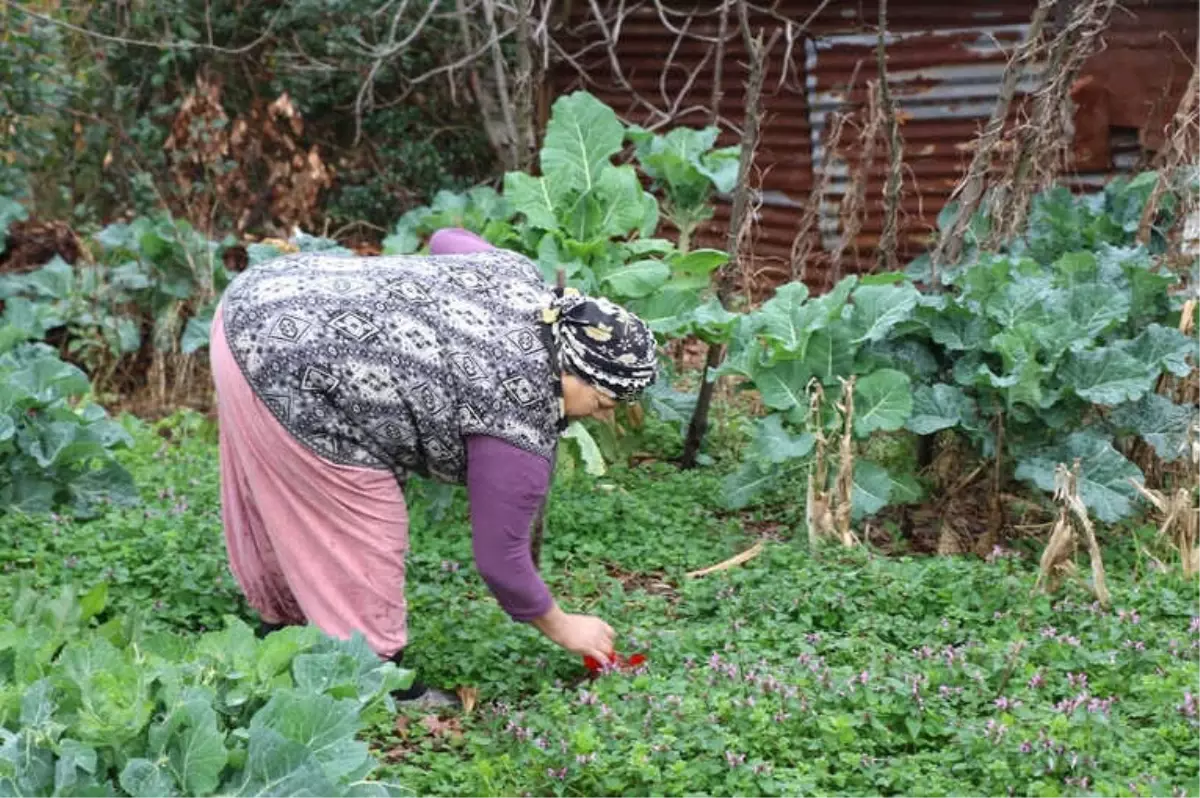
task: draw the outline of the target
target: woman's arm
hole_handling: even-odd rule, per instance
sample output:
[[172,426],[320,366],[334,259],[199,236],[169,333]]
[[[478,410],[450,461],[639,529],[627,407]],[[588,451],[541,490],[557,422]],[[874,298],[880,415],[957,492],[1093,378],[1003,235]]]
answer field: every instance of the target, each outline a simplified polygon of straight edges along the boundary
[[553,599],[533,564],[530,548],[530,531],[533,520],[548,492],[551,466],[548,460],[498,439],[485,436],[473,436],[467,439],[467,484],[475,561],[477,569],[503,609],[517,621],[531,621],[549,612],[553,604]]
[[530,547],[530,530],[537,512],[547,496],[551,477],[551,465],[548,460],[498,439],[485,436],[473,436],[467,439],[468,468],[467,479],[474,556],[477,569],[502,608],[515,620],[532,622],[545,636],[561,647],[605,662],[613,649],[613,630],[600,618],[565,613],[558,607],[533,563]]

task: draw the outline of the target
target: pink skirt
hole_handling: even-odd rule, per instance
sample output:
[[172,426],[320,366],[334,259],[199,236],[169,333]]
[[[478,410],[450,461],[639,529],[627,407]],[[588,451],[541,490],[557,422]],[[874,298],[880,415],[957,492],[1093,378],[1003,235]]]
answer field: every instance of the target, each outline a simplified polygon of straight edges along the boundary
[[405,558],[408,548],[408,517],[404,497],[394,475],[387,471],[336,464],[318,456],[295,439],[251,389],[226,342],[220,306],[211,327],[211,360],[218,409],[222,521],[231,569],[250,604],[270,623],[312,623],[329,635],[345,639],[358,630],[380,657],[389,658],[406,646]]

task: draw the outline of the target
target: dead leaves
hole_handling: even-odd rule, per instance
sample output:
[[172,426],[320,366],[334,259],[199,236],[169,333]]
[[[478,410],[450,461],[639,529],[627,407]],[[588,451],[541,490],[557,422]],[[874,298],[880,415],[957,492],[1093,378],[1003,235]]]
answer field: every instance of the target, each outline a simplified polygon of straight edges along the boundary
[[303,145],[303,118],[286,92],[268,104],[257,102],[245,116],[230,121],[223,108],[220,83],[200,75],[192,92],[184,98],[164,147],[168,155],[179,201],[189,218],[213,220],[218,210],[229,214],[239,233],[260,216],[284,229],[314,226],[320,192],[333,184],[333,170],[323,162],[317,147]]
[[382,752],[382,758],[387,762],[397,762],[423,747],[430,746],[436,749],[461,746],[465,740],[461,718],[456,716],[444,718],[434,714],[425,715],[418,718],[408,715],[402,714],[397,716],[394,725],[394,734],[400,741]]

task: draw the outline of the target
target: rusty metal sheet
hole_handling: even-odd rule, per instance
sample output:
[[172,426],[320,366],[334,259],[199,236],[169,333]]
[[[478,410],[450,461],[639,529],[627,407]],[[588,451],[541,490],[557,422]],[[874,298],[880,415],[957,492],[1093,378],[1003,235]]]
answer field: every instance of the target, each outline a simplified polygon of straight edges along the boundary
[[[852,0],[834,0],[816,17],[806,35],[778,44],[767,65],[760,141],[750,182],[758,191],[743,286],[757,295],[799,272],[815,291],[830,285],[831,256],[842,234],[839,214],[863,150],[854,140],[842,143],[827,174],[820,174],[832,113],[848,114],[847,135],[854,137],[863,121],[867,82],[878,77],[875,60],[877,4]],[[1036,0],[969,0],[938,2],[891,2],[885,43],[889,87],[903,124],[904,190],[899,224],[901,257],[915,256],[931,242],[937,218],[969,162],[975,138],[992,112],[1008,57],[1025,35]],[[1197,10],[1195,0],[1132,0],[1116,10],[1102,50],[1081,71],[1076,126],[1090,133],[1077,135],[1075,166],[1064,179],[1080,188],[1093,187],[1141,163],[1167,108],[1172,111],[1190,73],[1177,56],[1196,52]],[[713,76],[706,42],[680,39],[649,2],[625,1],[634,11],[623,20],[614,55],[625,83],[617,79],[606,49],[594,46],[576,67],[561,65],[555,75],[555,91],[589,89],[632,123],[708,125]],[[883,223],[882,192],[886,175],[886,151],[881,145],[865,175],[865,207],[860,229],[838,274],[872,268]],[[743,120],[747,56],[739,36],[733,36],[727,46],[722,79],[721,144],[736,143]],[[804,20],[819,6],[818,0],[781,0],[773,4],[777,17],[755,12],[750,25],[769,37],[783,19]],[[793,244],[815,185],[821,185],[820,214],[808,261],[792,265]],[[598,29],[580,27],[591,5],[577,2],[560,40],[568,50],[599,42]],[[722,199],[711,222],[696,237],[699,245],[724,246],[730,210]],[[1016,114],[1039,81],[1041,65],[1033,64],[1021,78],[1011,114]],[[709,2],[689,24],[690,33],[715,37],[718,23]]]

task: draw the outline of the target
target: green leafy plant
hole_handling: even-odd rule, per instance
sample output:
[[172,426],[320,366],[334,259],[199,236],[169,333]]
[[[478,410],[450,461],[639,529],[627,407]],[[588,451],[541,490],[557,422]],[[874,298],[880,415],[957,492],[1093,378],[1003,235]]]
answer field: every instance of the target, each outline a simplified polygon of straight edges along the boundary
[[642,171],[653,180],[652,188],[663,192],[662,213],[679,231],[678,248],[685,252],[689,251],[697,228],[713,217],[712,191],[727,194],[733,190],[738,175],[740,146],[713,148],[720,131],[714,126],[701,129],[676,128],[661,136],[638,126],[630,126],[626,137],[635,143],[638,162]]
[[[1140,469],[1120,452],[1123,439],[1140,436],[1165,462],[1183,458],[1197,419],[1197,406],[1180,406],[1155,391],[1163,376],[1189,377],[1200,353],[1195,342],[1175,329],[1183,295],[1170,293],[1180,282],[1149,250],[1132,243],[1150,181],[1142,177],[1081,198],[1055,188],[1035,198],[1027,233],[998,253],[969,252],[965,261],[942,272],[943,292],[922,295],[908,277],[896,274],[844,279],[829,294],[813,300],[802,284],[783,285],[772,299],[734,324],[730,354],[720,372],[747,378],[770,410],[741,470],[728,479],[730,503],[741,507],[792,470],[811,465],[809,433],[835,434],[844,420],[841,412],[809,414],[807,386],[814,382],[830,388],[855,375],[853,437],[862,442],[874,434],[904,430],[923,436],[951,429],[967,439],[983,458],[1002,458],[1006,472],[1042,490],[1053,491],[1055,465],[1081,459],[1083,500],[1101,521],[1113,522],[1132,515]],[[910,476],[892,476],[876,465],[859,459],[854,465],[855,515],[875,512],[891,501],[914,501],[922,491]],[[921,277],[925,265],[917,263],[910,274]]]
[[462,193],[443,190],[438,192],[430,205],[415,208],[405,213],[395,225],[393,231],[383,242],[383,254],[409,254],[418,252],[431,234],[442,228],[461,228],[469,230],[501,247],[516,236],[512,223],[513,213],[504,198],[490,186],[479,186]]
[[79,598],[69,585],[51,599],[19,591],[0,634],[0,786],[6,794],[243,795],[318,793],[324,795],[388,795],[387,785],[367,780],[376,765],[365,744],[355,739],[366,715],[395,708],[388,692],[411,684],[411,674],[378,659],[360,636],[342,642],[322,635],[313,627],[291,627],[258,641],[247,624],[230,616],[224,629],[187,641],[171,634],[143,632],[134,616],[116,616],[101,625],[95,622],[105,611],[107,585],[102,582]]
[[[968,438],[982,455],[1014,459],[1016,476],[1046,491],[1053,490],[1055,464],[1082,460],[1081,497],[1100,520],[1113,522],[1133,513],[1135,492],[1128,480],[1142,481],[1141,471],[1117,447],[1128,436],[1142,437],[1165,462],[1184,458],[1190,428],[1196,422],[1197,406],[1180,406],[1155,391],[1163,375],[1190,376],[1200,353],[1194,340],[1176,330],[1181,297],[1170,294],[1179,278],[1161,267],[1150,251],[1131,242],[1141,209],[1112,187],[1101,194],[1077,199],[1056,189],[1036,197],[1028,232],[1003,253],[980,255],[945,273],[946,293],[922,298],[909,324],[898,330],[897,343],[912,349],[927,366],[927,382],[917,389],[908,429],[924,436],[951,428]],[[996,441],[1001,434],[1003,450],[997,452]]]
[[[742,507],[798,469],[812,467],[810,455],[818,438],[835,439],[847,431],[855,441],[865,441],[874,433],[901,430],[913,409],[913,375],[910,362],[888,344],[893,330],[908,319],[920,299],[919,291],[896,275],[881,275],[868,278],[846,277],[824,296],[812,298],[803,282],[790,283],[779,288],[773,298],[739,320],[727,360],[718,372],[747,378],[770,412],[758,425],[743,466],[726,480],[726,497],[732,507]],[[878,511],[891,500],[911,501],[921,494],[914,480],[902,475],[890,475],[883,466],[858,457],[853,464],[853,517],[860,518]],[[842,396],[832,403],[813,402],[813,385]],[[831,482],[814,487],[821,492],[830,488],[839,463],[835,457],[825,472]],[[849,412],[844,391],[852,391],[854,413]],[[852,385],[843,381],[856,376]]]
[[5,309],[6,325],[0,328],[0,340],[7,339],[0,352],[0,512],[42,513],[65,507],[82,518],[94,514],[100,505],[108,502],[129,503],[137,498],[130,476],[113,458],[113,451],[131,442],[123,427],[109,419],[101,406],[82,399],[90,388],[86,375],[78,368],[59,359],[53,349],[45,344],[19,341],[20,336],[36,333],[39,322],[28,300],[9,300]]

